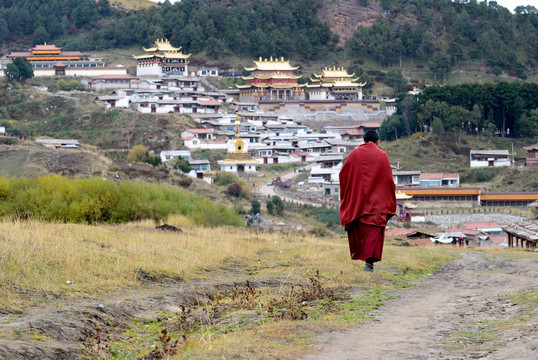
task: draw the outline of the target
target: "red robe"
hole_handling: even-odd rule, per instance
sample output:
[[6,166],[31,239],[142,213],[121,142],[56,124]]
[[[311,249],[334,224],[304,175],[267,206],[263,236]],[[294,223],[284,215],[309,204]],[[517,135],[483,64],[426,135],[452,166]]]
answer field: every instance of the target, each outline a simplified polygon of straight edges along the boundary
[[371,257],[381,261],[381,256],[384,237],[384,228],[388,219],[396,213],[395,186],[387,154],[373,143],[368,142],[353,150],[347,158],[339,176],[340,180],[340,195],[341,199],[340,212],[341,223],[347,230],[350,243],[351,258],[365,260]]

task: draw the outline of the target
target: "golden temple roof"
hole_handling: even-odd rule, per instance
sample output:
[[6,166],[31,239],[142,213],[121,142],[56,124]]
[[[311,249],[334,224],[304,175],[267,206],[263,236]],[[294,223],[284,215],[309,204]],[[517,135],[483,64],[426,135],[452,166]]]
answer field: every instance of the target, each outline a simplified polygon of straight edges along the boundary
[[352,78],[355,74],[356,73],[350,74],[349,75],[344,67],[338,68],[337,69],[334,65],[332,69],[325,67],[325,68],[320,75],[314,73],[314,76],[319,79],[320,78]]
[[366,82],[359,82],[359,77],[354,78],[355,73],[349,75],[344,67],[337,68],[333,65],[333,69],[325,67],[321,74],[314,74],[314,78],[310,78],[311,84],[308,85],[309,88],[324,87],[328,88],[341,87],[362,87],[366,85]]
[[254,84],[238,85],[234,85],[239,89],[259,88],[262,89],[270,88],[279,89],[288,89],[301,88],[306,86],[306,84],[278,84],[272,83],[274,84]]
[[170,43],[168,39],[157,39],[155,42],[153,47],[148,49],[144,48],[143,47],[144,51],[149,52],[154,52],[158,51],[165,52],[175,52],[179,51],[182,47],[177,48],[173,47]]
[[397,191],[396,194],[396,199],[399,200],[405,200],[410,199],[414,196],[410,195],[407,195],[405,192],[401,191]]
[[250,68],[245,67],[245,70],[250,71],[260,70],[267,71],[294,71],[298,69],[298,66],[294,67],[290,65],[289,60],[284,60],[283,57],[275,59],[271,56],[270,60],[264,59],[263,61],[261,56],[258,61],[254,61],[255,66]]
[[137,56],[133,55],[133,58],[137,59],[152,58],[154,57],[178,59],[184,59],[188,58],[192,54],[184,54],[180,51],[181,47],[176,48],[171,45],[168,39],[159,39],[155,41],[153,48],[143,48],[146,54],[141,55]]
[[357,83],[349,80],[337,80],[333,82],[317,82],[312,84],[308,84],[307,87],[310,88],[316,88],[320,87],[329,88],[337,88],[344,87],[348,88],[353,87],[362,87],[367,84],[365,82],[361,83]]

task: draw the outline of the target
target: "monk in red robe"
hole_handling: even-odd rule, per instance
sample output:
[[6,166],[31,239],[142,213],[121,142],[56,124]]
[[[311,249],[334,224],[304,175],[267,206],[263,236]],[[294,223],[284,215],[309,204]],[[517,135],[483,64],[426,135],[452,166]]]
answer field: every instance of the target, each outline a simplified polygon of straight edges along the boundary
[[396,208],[395,187],[389,162],[388,155],[378,147],[379,137],[375,131],[368,131],[364,136],[365,143],[353,150],[346,160],[339,175],[341,203],[340,208],[340,215],[341,223],[347,231],[350,249],[351,259],[365,261],[364,271],[373,271],[373,263],[382,260],[385,227],[388,220],[396,214]]

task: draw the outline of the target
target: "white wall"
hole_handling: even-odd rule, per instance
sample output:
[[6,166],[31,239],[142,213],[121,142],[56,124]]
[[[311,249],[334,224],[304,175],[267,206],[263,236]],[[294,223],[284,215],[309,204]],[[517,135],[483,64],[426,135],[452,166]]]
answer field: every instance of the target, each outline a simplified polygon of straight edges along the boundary
[[[128,70],[124,67],[108,67],[106,68],[66,68],[65,70],[66,76],[89,77],[98,77],[104,75],[126,75]],[[37,69],[33,69],[34,75],[36,77],[51,76],[55,76],[55,68],[39,68]]]
[[160,78],[163,75],[161,66],[157,64],[152,64],[154,65],[146,65],[142,66],[138,65],[137,68],[137,76],[155,76]]
[[[470,160],[470,167],[473,168],[489,167],[489,161]],[[494,162],[493,167],[495,167],[510,166],[511,164],[510,160],[505,158],[501,159],[495,159]]]

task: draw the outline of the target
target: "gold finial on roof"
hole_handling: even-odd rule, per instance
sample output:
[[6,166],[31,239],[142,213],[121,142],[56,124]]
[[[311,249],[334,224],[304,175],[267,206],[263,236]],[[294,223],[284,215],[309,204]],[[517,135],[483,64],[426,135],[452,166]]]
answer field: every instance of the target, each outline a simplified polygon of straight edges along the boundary
[[282,63],[284,61],[284,57],[282,55],[281,59]]
[[260,63],[262,61],[262,57],[260,55],[259,59]]

